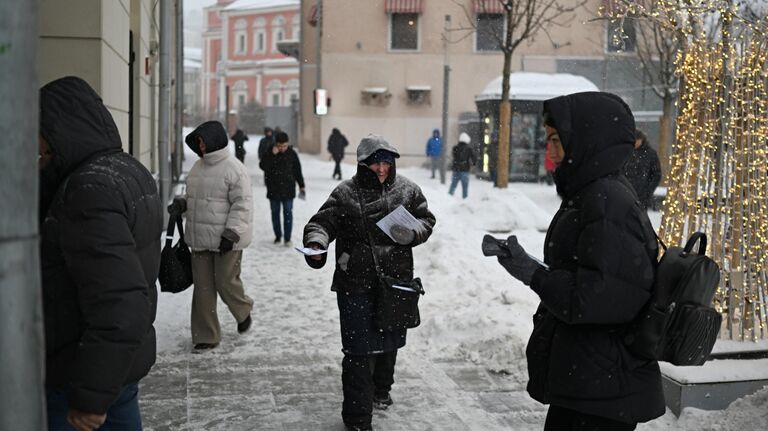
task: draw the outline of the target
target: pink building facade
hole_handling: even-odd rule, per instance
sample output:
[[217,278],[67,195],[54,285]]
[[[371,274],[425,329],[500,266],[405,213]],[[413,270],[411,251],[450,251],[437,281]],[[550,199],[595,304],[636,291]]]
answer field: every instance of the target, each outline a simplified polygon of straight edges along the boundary
[[218,0],[217,4],[206,8],[203,38],[203,69],[202,78],[203,108],[212,114],[236,111],[248,102],[255,101],[265,107],[279,107],[290,106],[292,99],[299,98],[299,72],[297,60],[279,52],[278,42],[299,40],[300,22],[299,0]]

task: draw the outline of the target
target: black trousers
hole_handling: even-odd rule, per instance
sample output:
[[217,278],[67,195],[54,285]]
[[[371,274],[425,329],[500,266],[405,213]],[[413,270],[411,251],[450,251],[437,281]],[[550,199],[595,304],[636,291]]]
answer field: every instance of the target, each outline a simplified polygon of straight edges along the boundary
[[635,430],[637,424],[629,424],[602,417],[587,414],[550,404],[545,423],[544,431],[630,431]]
[[338,179],[341,179],[342,175],[341,171],[341,167],[340,162],[341,164],[341,159],[334,159],[335,163],[335,165],[333,173],[333,178],[335,179],[338,175]]
[[342,364],[342,374],[343,396],[342,416],[344,423],[350,425],[371,424],[373,398],[374,394],[380,397],[385,397],[389,392],[394,381],[394,373],[397,351],[371,355],[345,355]]

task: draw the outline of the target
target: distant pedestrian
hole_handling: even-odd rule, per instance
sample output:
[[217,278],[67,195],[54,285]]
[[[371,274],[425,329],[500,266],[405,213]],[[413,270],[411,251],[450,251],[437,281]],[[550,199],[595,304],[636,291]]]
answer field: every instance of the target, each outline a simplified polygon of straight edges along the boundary
[[469,179],[470,171],[476,160],[473,150],[469,145],[471,141],[470,137],[467,133],[461,132],[458,144],[452,148],[452,178],[448,194],[453,195],[458,183],[461,182],[463,199],[466,199],[468,195]]
[[348,144],[346,137],[336,128],[333,128],[332,133],[329,138],[327,148],[335,163],[333,178],[336,179],[341,180],[342,176],[340,163],[344,156],[345,149]]
[[263,158],[265,154],[269,152],[274,144],[273,130],[268,127],[264,127],[264,137],[260,140],[258,150],[258,157],[260,161]]
[[[47,84],[40,91],[40,159],[40,251],[45,339],[45,382],[47,419],[49,430],[88,430],[101,429],[140,430],[142,426],[138,398],[138,384],[155,362],[156,338],[153,326],[157,304],[156,282],[160,263],[160,239],[163,228],[162,203],[153,176],[143,165],[124,151],[117,126],[99,95],[82,78],[66,77]],[[3,340],[3,349],[18,349]],[[4,301],[3,310],[14,305]],[[15,408],[9,399],[6,405]]]
[[661,179],[662,175],[660,163],[657,153],[649,144],[646,135],[639,129],[635,131],[635,137],[634,150],[629,158],[623,168],[623,172],[636,192],[644,210],[651,206],[653,194]]
[[[394,403],[389,393],[393,384],[397,352],[406,342],[406,329],[383,331],[374,326],[376,291],[379,281],[374,262],[382,262],[381,270],[384,275],[401,279],[411,279],[413,275],[413,248],[425,242],[430,237],[435,221],[434,215],[429,211],[426,199],[418,185],[396,173],[395,161],[399,156],[398,151],[380,136],[370,135],[362,140],[357,150],[357,172],[354,177],[339,184],[327,200],[304,228],[304,245],[311,248],[327,250],[331,242],[336,241],[335,270],[331,290],[336,292],[340,318],[341,340],[344,357],[342,363],[342,377],[343,396],[342,417],[347,430],[372,430],[372,408],[384,410]],[[392,230],[394,240],[386,235],[375,223],[400,205],[418,220],[420,229],[412,230],[396,224]],[[328,253],[307,257],[306,261],[313,268],[324,267]]]
[[434,179],[435,177],[435,171],[440,168],[440,158],[442,154],[443,148],[443,144],[439,129],[434,129],[432,136],[428,141],[426,145],[426,155],[430,160],[431,174],[431,178]]
[[[278,244],[283,240],[285,246],[290,246],[291,240],[293,217],[292,213],[293,201],[296,196],[296,183],[300,188],[299,198],[303,199],[305,195],[305,186],[300,161],[298,155],[289,145],[289,136],[283,132],[278,132],[275,137],[276,142],[271,151],[264,155],[260,163],[260,168],[264,171],[265,181],[267,189],[267,197],[270,201],[273,230],[275,235],[274,243]],[[281,206],[283,215],[283,226],[281,226],[280,219]]]
[[244,147],[244,143],[249,140],[248,136],[246,135],[244,131],[238,128],[234,134],[231,137],[235,145],[235,154],[237,159],[244,163],[244,158],[246,154],[246,151]]
[[240,276],[242,252],[250,244],[252,235],[252,193],[250,177],[244,165],[235,160],[226,148],[228,143],[226,132],[220,122],[210,121],[202,124],[185,138],[186,143],[200,158],[192,167],[187,177],[186,198],[175,199],[169,210],[172,216],[186,212],[186,227],[185,238],[192,251],[192,265],[194,286],[191,316],[191,328],[194,350],[199,352],[216,348],[222,339],[217,311],[217,293],[228,307],[237,323],[237,332],[244,333],[251,327],[253,300],[245,294]]

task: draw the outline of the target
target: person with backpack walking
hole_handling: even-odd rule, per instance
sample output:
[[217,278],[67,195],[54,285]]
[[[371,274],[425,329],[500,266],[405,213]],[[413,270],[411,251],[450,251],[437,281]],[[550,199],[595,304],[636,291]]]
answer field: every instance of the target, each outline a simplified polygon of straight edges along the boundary
[[329,138],[328,141],[327,149],[332,156],[335,163],[333,174],[333,178],[340,180],[342,179],[341,168],[340,164],[342,159],[344,158],[344,152],[348,142],[345,136],[341,134],[338,128],[333,128],[332,133]]
[[[275,236],[274,244],[278,244],[283,240],[285,245],[290,247],[293,221],[293,201],[296,196],[296,183],[300,188],[299,199],[305,199],[305,185],[302,173],[301,165],[298,155],[289,145],[289,136],[284,132],[278,132],[276,136],[276,142],[269,152],[265,154],[260,163],[260,167],[264,172],[267,196],[270,202],[273,229]],[[281,226],[280,217],[281,207],[283,215],[283,225]]]
[[430,160],[431,174],[431,178],[434,179],[435,177],[435,171],[440,168],[440,159],[443,150],[443,146],[442,139],[440,135],[440,130],[436,128],[433,131],[432,137],[427,141],[426,148],[426,155]]
[[[435,224],[435,216],[429,211],[426,199],[418,185],[396,173],[395,161],[400,153],[381,136],[369,135],[361,141],[357,149],[358,170],[354,177],[339,184],[327,200],[304,228],[304,245],[309,248],[326,250],[335,239],[336,264],[331,290],[336,292],[340,316],[342,350],[344,354],[342,365],[343,402],[342,417],[348,430],[371,430],[372,408],[385,409],[394,402],[389,393],[393,383],[397,350],[405,345],[407,329],[380,330],[375,327],[375,294],[379,281],[377,267],[387,276],[411,280],[413,276],[413,248],[427,241]],[[418,220],[420,228],[413,230],[397,225],[392,228],[392,238],[376,225],[379,220],[401,205]],[[310,267],[318,269],[326,265],[327,253],[305,258]]]
[[473,151],[469,144],[472,140],[467,133],[462,132],[459,137],[459,141],[457,145],[452,148],[452,178],[448,194],[453,195],[458,183],[461,182],[462,188],[462,196],[464,200],[468,197],[469,177],[469,172],[471,168],[475,163],[475,156]]
[[271,149],[274,144],[273,130],[268,127],[264,127],[264,136],[259,142],[258,151],[257,149],[259,161],[261,160]]
[[221,339],[221,331],[217,311],[217,293],[228,307],[236,321],[238,333],[244,333],[250,328],[253,300],[245,294],[241,277],[241,263],[243,250],[250,245],[252,234],[252,193],[250,177],[244,165],[236,160],[226,148],[228,144],[227,134],[222,124],[216,121],[209,121],[200,125],[185,138],[185,142],[200,158],[192,167],[187,177],[186,198],[175,198],[168,209],[173,217],[186,212],[186,225],[185,238],[192,251],[192,269],[194,286],[192,302],[191,319],[192,340],[195,352],[203,352],[217,347]]
[[244,131],[238,128],[235,132],[231,137],[231,139],[235,145],[235,155],[238,160],[242,163],[244,163],[244,158],[246,154],[246,151],[244,147],[245,141],[249,140],[248,136],[246,135]]
[[530,287],[539,296],[541,303],[533,318],[534,327],[526,350],[529,376],[528,391],[531,397],[542,403],[550,405],[545,424],[545,431],[582,429],[599,430],[634,430],[638,422],[646,422],[664,414],[665,408],[658,362],[631,355],[624,343],[624,331],[650,299],[654,282],[658,246],[646,212],[642,208],[620,170],[633,149],[635,124],[630,108],[616,95],[599,92],[587,92],[558,97],[544,102],[546,138],[550,145],[550,156],[555,164],[554,179],[557,191],[563,201],[548,230],[544,244],[544,266],[527,254],[514,235],[499,242],[498,261],[511,275]]

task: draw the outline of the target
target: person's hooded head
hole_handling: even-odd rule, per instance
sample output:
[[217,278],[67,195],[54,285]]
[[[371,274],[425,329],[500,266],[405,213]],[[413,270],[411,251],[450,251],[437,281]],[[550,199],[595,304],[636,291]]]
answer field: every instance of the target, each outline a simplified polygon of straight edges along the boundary
[[357,149],[357,159],[360,167],[365,169],[358,169],[358,173],[364,178],[370,177],[366,171],[373,172],[380,182],[382,183],[388,180],[393,180],[395,175],[395,160],[400,157],[398,150],[386,141],[382,136],[370,134],[362,139]]
[[188,147],[194,151],[198,156],[203,157],[203,155],[215,152],[227,147],[228,143],[228,137],[222,124],[217,121],[208,121],[200,125],[192,132],[186,136],[185,141]]
[[596,179],[618,172],[633,149],[635,125],[631,110],[622,99],[613,94],[601,92],[583,92],[545,100],[543,112],[545,125],[555,130],[564,151],[563,159],[554,171],[554,176],[558,192],[561,196],[570,196]]
[[341,134],[340,133],[340,132],[338,128],[333,128],[332,131],[332,135],[336,136]]
[[116,124],[101,98],[89,84],[81,78],[71,76],[54,80],[40,89],[39,123],[40,143],[40,170],[45,182],[58,186],[70,172],[87,159],[99,153],[122,151],[122,143]]
[[439,138],[440,136],[440,130],[436,128],[434,129],[433,130],[433,138]]
[[470,144],[471,140],[470,136],[465,132],[462,132],[459,137],[458,143]]
[[269,137],[272,136],[273,132],[272,128],[268,127],[265,127],[264,130],[264,135],[265,137]]

